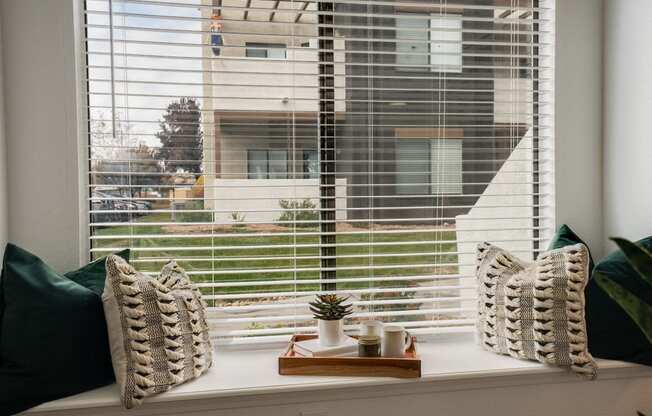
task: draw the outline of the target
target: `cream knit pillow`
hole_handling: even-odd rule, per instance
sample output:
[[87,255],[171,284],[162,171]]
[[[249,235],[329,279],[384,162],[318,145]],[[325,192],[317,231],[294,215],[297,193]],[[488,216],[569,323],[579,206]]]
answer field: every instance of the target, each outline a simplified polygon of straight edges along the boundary
[[106,263],[107,275],[104,292],[102,296],[107,324],[113,366],[117,382],[121,390],[121,399],[127,409],[141,403],[144,398],[167,390],[176,385],[198,377],[207,371],[212,363],[212,349],[205,314],[205,304],[198,289],[193,286],[184,271],[174,262],[168,263],[162,270],[158,279],[141,274],[119,256],[108,256]]
[[479,340],[484,348],[497,353],[510,355],[516,358],[536,360],[543,363],[570,367],[576,372],[591,379],[596,377],[596,366],[588,350],[586,325],[584,289],[588,279],[588,267],[589,257],[587,248],[581,243],[542,253],[535,262],[531,263],[521,260],[504,250],[484,242],[477,247],[477,269],[479,309],[477,325]]

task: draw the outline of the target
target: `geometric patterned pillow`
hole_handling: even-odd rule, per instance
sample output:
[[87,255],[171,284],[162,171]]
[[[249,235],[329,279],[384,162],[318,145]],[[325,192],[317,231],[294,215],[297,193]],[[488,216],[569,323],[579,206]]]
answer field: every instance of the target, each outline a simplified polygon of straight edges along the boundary
[[124,406],[128,409],[140,404],[145,397],[166,391],[174,386],[195,378],[206,372],[212,363],[212,348],[205,313],[206,307],[199,290],[193,286],[183,269],[173,261],[164,266],[158,279],[141,274],[119,256],[108,256],[106,262],[107,276],[104,292],[102,297],[108,329],[113,368],[121,391],[121,399]]
[[585,315],[584,289],[589,277],[588,267],[589,259],[588,249],[582,244],[572,245],[542,253],[533,263],[525,262],[502,249],[487,243],[481,243],[477,250],[478,308],[477,332],[478,338],[485,349],[517,358],[535,360],[546,364],[569,367],[578,374],[590,379],[597,377],[597,367],[588,349]]

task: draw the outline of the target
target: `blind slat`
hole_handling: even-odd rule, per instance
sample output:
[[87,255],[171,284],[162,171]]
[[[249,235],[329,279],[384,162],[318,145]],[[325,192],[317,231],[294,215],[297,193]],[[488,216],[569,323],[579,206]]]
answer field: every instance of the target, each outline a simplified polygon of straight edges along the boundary
[[[391,323],[409,328],[411,333],[419,334],[446,333],[447,326],[452,326],[456,328],[461,332],[472,331],[471,327],[474,323],[474,319],[445,319],[447,320],[405,321],[396,321]],[[311,333],[316,332],[316,326],[290,326],[283,328],[271,328],[263,330],[237,330],[225,331],[224,336],[243,336],[261,334],[261,335],[272,334]],[[354,331],[358,328],[353,325],[345,325],[344,329],[348,331]],[[466,326],[468,328],[461,329]]]

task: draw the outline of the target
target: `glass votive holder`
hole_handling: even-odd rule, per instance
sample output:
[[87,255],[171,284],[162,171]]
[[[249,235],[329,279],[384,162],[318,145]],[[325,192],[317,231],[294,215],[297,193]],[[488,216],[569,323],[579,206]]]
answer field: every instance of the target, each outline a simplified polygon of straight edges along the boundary
[[360,336],[358,339],[358,356],[368,358],[381,356],[381,338],[378,336]]

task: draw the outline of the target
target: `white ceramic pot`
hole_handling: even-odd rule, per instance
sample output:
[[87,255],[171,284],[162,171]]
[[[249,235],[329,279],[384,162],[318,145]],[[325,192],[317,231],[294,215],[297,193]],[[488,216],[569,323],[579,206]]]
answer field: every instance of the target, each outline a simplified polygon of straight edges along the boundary
[[343,341],[344,337],[343,324],[343,319],[337,320],[318,320],[319,341],[322,346],[334,346],[338,345]]

